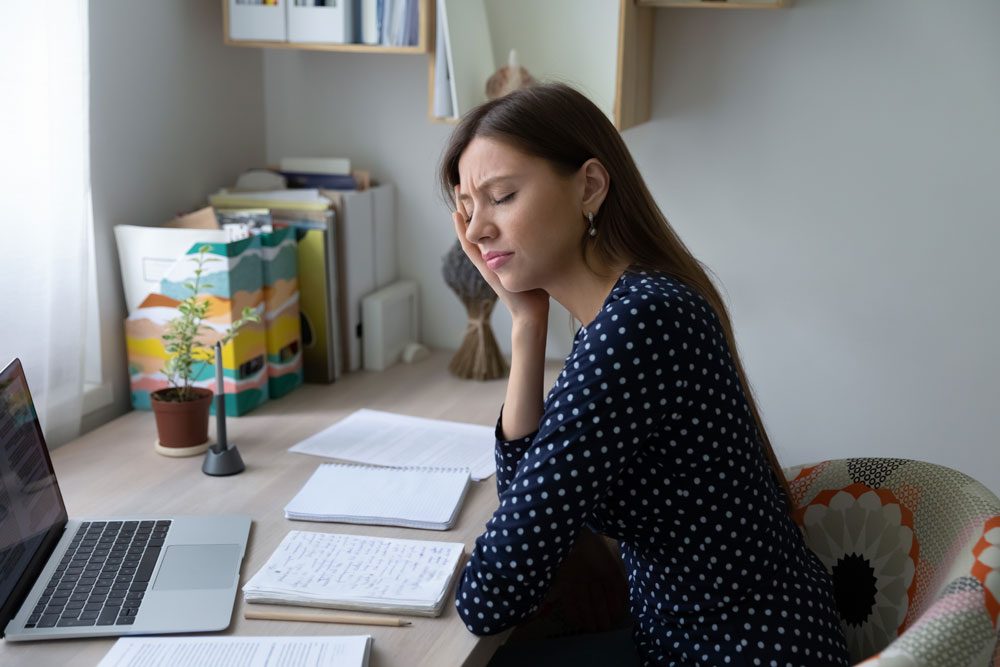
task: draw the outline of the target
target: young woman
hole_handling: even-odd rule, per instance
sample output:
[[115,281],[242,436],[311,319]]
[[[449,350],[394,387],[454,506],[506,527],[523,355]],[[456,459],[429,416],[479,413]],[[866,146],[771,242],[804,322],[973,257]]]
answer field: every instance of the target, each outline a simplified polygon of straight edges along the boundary
[[[512,366],[496,435],[498,508],[477,541],[456,593],[458,611],[472,633],[492,635],[533,616],[571,550],[596,532],[616,540],[627,572],[629,609],[638,658],[647,665],[847,665],[848,659],[828,573],[807,547],[791,518],[787,485],[769,443],[736,350],[727,310],[705,271],[672,230],[647,189],[621,137],[601,111],[583,95],[562,84],[547,84],[521,90],[470,111],[454,132],[441,163],[441,186],[455,201],[454,225],[463,248],[512,314]],[[543,364],[550,297],[561,303],[581,324],[563,371],[543,400]]]

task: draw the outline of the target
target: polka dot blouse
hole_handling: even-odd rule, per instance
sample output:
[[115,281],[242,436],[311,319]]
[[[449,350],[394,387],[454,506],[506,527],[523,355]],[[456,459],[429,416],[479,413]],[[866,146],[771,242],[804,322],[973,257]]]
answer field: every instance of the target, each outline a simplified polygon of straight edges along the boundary
[[565,366],[546,399],[538,431],[519,440],[502,441],[498,424],[496,450],[499,506],[476,543],[455,595],[459,612],[471,633],[493,634],[515,625],[537,611],[559,566],[581,529],[588,528],[617,540],[628,573],[629,601],[638,652],[644,665],[848,665],[848,660],[829,575],[808,548],[786,510],[783,497],[766,459],[718,319],[706,301],[681,282],[665,275],[626,271],[616,283],[596,318],[578,332]]

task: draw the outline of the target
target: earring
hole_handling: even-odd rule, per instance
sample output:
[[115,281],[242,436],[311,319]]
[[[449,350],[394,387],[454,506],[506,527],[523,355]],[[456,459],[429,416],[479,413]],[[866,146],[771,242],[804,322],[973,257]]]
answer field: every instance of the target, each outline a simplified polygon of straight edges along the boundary
[[596,237],[597,233],[597,230],[594,224],[594,212],[590,211],[592,212],[587,212],[586,216],[588,220],[589,224],[589,229],[588,233],[591,238]]

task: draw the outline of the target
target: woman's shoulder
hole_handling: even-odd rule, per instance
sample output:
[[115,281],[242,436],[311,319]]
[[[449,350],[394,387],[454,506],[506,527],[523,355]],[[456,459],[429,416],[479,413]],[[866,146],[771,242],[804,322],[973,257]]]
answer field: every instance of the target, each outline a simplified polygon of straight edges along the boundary
[[707,301],[694,289],[678,278],[663,272],[629,269],[624,272],[608,296],[597,318],[607,314],[618,315],[618,320],[624,315],[638,316],[653,312],[681,314],[697,314],[708,315],[713,312]]
[[654,332],[679,334],[714,333],[718,320],[711,306],[697,291],[678,278],[662,272],[628,269],[617,281],[594,320],[585,328],[584,337],[592,333],[604,336],[600,340],[648,338]]

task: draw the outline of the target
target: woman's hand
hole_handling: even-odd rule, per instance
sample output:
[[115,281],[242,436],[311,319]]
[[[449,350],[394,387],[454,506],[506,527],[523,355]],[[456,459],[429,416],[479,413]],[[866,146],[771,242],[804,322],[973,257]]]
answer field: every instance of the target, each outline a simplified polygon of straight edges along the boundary
[[454,189],[456,210],[452,215],[456,233],[464,251],[509,311],[515,324],[526,323],[547,325],[549,306],[549,294],[541,289],[534,289],[523,292],[511,292],[505,289],[496,273],[487,266],[477,245],[466,239],[466,230],[468,217],[459,196],[460,187],[456,185]]

